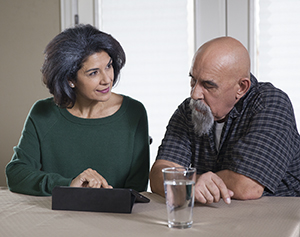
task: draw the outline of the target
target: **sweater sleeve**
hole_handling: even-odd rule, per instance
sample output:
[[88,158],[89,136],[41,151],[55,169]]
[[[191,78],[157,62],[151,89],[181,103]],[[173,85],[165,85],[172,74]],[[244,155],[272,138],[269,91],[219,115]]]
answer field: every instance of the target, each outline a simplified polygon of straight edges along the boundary
[[29,113],[29,115],[26,120],[19,143],[14,149],[14,153],[12,159],[6,167],[6,172],[7,182],[9,189],[13,192],[15,192],[32,195],[43,196],[51,195],[52,189],[56,186],[69,186],[72,180],[69,178],[65,178],[58,174],[54,173],[49,173],[42,171],[40,144],[40,140],[34,123]]
[[134,189],[139,192],[146,191],[148,182],[149,172],[149,142],[148,123],[147,114],[145,109],[142,105],[142,115],[140,119],[136,128],[134,140],[134,148],[131,166],[130,171],[125,183],[125,188],[130,188]]

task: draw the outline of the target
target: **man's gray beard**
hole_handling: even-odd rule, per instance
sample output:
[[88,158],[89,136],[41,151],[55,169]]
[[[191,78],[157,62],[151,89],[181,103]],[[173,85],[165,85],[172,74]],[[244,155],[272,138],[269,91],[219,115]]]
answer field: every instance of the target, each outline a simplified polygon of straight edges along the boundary
[[[214,123],[214,118],[211,111],[210,107],[206,105],[200,100],[195,100],[191,99],[189,105],[192,111],[192,122],[194,126],[194,131],[200,136],[205,135],[203,134],[208,134]],[[197,111],[196,109],[197,107]]]

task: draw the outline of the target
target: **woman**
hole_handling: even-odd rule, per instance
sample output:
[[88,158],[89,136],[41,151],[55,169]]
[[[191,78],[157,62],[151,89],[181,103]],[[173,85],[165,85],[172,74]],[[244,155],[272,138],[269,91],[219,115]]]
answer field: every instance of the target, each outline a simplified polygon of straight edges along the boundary
[[96,188],[131,188],[141,192],[147,189],[149,166],[149,145],[147,116],[144,106],[139,102],[123,95],[112,93],[112,87],[117,83],[120,70],[125,65],[125,54],[120,44],[111,36],[98,30],[90,25],[81,25],[66,30],[55,37],[48,45],[45,50],[45,60],[42,68],[43,80],[53,97],[35,102],[27,118],[19,143],[14,149],[14,155],[6,167],[6,173],[8,186],[11,191],[34,195],[52,195],[52,189],[56,186],[89,187]]

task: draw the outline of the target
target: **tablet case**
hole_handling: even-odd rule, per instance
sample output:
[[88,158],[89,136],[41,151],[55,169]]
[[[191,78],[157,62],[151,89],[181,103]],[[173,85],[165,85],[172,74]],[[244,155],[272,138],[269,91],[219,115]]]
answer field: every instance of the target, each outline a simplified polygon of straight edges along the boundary
[[85,211],[101,212],[124,213],[131,213],[133,205],[137,197],[139,202],[149,202],[150,200],[145,197],[134,190],[130,189],[120,189],[86,188],[79,188],[64,186],[58,186],[53,189],[52,194],[52,210],[62,210]]

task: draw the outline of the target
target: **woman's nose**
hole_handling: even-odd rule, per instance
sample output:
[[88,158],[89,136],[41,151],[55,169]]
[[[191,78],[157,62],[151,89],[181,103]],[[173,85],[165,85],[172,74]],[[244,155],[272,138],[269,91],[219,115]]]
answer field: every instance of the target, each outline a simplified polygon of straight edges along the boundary
[[103,74],[102,72],[101,81],[100,79],[100,84],[107,84],[111,82],[112,80],[111,76],[108,74],[104,72]]

